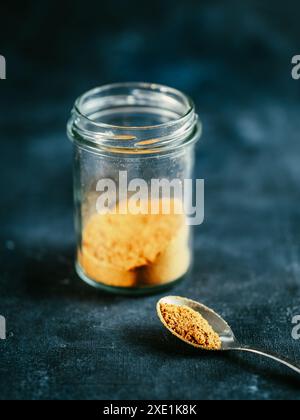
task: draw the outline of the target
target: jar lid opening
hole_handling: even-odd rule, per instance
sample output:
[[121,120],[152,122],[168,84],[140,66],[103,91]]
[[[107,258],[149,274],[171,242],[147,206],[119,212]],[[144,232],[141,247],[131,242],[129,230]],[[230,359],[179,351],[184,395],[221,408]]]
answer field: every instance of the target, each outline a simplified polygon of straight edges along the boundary
[[200,135],[200,126],[192,100],[178,90],[161,85],[146,83],[119,83],[105,86],[91,90],[80,97],[76,101],[68,127],[69,136],[83,145],[105,150],[129,153],[154,153],[166,148],[174,148]]

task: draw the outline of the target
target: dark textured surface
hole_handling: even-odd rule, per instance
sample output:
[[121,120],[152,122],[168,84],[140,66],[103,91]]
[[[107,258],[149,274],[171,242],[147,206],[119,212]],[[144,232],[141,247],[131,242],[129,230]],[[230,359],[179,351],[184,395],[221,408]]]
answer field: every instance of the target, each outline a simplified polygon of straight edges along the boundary
[[74,98],[90,87],[112,81],[143,80],[165,83],[187,91],[195,100],[204,125],[204,136],[197,150],[197,176],[206,179],[206,221],[196,232],[195,250],[196,262],[190,279],[174,289],[172,293],[195,298],[221,312],[245,343],[273,350],[300,362],[300,342],[292,340],[292,316],[300,314],[300,212],[299,208],[300,188],[299,142],[300,122],[300,82],[291,80],[291,57],[299,51],[299,8],[296,1],[207,1],[153,1],[150,9],[138,10],[138,2],[111,2],[101,6],[91,3],[87,11],[84,2],[24,2],[19,14],[10,5],[2,6],[0,54],[7,56],[9,79],[0,82],[0,132],[1,138],[0,313],[8,319],[9,339],[0,342],[0,399],[15,399],[202,399],[299,399],[300,381],[295,375],[273,363],[252,356],[233,354],[223,355],[203,354],[185,347],[163,331],[155,315],[155,304],[159,296],[134,299],[103,295],[80,282],[73,272],[74,237],[72,223],[71,147],[65,136],[65,123]]

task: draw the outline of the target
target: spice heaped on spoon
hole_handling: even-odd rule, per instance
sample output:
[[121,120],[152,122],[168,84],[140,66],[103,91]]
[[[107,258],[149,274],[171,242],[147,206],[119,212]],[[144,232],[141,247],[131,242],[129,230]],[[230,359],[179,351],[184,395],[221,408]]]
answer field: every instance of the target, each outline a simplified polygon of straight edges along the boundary
[[220,337],[200,314],[187,306],[178,306],[173,304],[161,303],[160,308],[161,314],[169,329],[176,333],[179,337],[189,342],[197,347],[201,347],[207,350],[220,350],[222,345]]
[[183,297],[169,296],[160,300],[157,304],[157,312],[160,319],[164,326],[174,335],[186,343],[202,350],[207,350],[230,351],[228,350],[249,352],[263,356],[278,362],[288,367],[300,375],[300,366],[295,364],[284,358],[271,353],[244,346],[238,341],[230,327],[225,320],[211,309],[198,302]]

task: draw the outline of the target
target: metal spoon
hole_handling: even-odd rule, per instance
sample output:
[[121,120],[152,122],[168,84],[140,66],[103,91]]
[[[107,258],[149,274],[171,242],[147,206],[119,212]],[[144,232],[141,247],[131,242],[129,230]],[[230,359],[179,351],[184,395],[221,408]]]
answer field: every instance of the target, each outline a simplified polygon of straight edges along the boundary
[[198,312],[210,325],[213,329],[220,337],[222,344],[221,351],[227,351],[231,350],[236,351],[241,351],[253,353],[272,359],[286,366],[299,374],[300,374],[300,366],[297,366],[284,358],[268,352],[261,351],[256,349],[241,345],[235,336],[229,325],[217,314],[209,308],[195,301],[186,298],[173,296],[168,296],[161,299],[157,304],[157,312],[160,319],[164,326],[174,335],[186,343],[202,350],[206,350],[203,346],[197,345],[186,340],[169,327],[165,321],[161,312],[161,304],[171,304],[179,306],[186,306]]

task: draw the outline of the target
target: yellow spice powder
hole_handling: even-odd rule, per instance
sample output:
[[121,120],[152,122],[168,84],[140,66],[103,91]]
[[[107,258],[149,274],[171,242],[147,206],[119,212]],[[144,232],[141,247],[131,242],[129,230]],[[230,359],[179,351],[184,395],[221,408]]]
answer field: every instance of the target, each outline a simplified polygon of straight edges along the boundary
[[208,350],[221,350],[221,340],[219,336],[212,328],[206,320],[197,312],[186,306],[179,306],[165,303],[160,305],[162,315],[166,323],[170,328],[184,339],[195,345],[198,345]]
[[[96,214],[89,217],[82,234],[82,246],[78,253],[79,262],[85,273],[95,281],[111,286],[124,287],[151,286],[163,284],[176,280],[187,272],[190,264],[189,237],[189,229],[185,222],[184,212],[175,213],[176,204],[180,210],[180,205],[173,200],[169,202],[165,200],[158,200],[158,214],[151,214],[150,209],[151,201],[141,202],[146,214],[120,214],[114,209],[106,215]],[[170,206],[170,214],[163,214],[163,206],[167,202]]]

